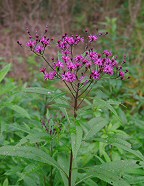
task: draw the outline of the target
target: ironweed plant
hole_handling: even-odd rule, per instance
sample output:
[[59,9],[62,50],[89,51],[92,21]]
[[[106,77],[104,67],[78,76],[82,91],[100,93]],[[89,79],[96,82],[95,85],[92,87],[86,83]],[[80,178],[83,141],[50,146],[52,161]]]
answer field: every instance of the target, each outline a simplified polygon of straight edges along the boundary
[[[111,51],[107,50],[100,52],[95,49],[95,45],[101,37],[105,37],[108,33],[89,34],[88,30],[85,30],[85,33],[83,37],[79,35],[68,35],[66,32],[57,42],[47,36],[48,29],[47,26],[42,36],[35,32],[34,37],[27,28],[29,39],[24,45],[20,41],[16,41],[21,47],[25,47],[44,60],[45,64],[40,70],[44,77],[44,81],[52,81],[56,79],[60,80],[67,88],[72,98],[72,103],[69,102],[69,108],[73,108],[73,114],[71,111],[67,111],[67,107],[63,106],[63,99],[61,102],[61,118],[56,114],[52,117],[42,119],[42,128],[45,130],[46,134],[35,135],[35,138],[43,138],[48,135],[52,137],[48,141],[50,147],[50,151],[46,150],[48,146],[44,146],[37,145],[37,147],[19,145],[13,146],[4,146],[0,148],[0,154],[3,155],[16,156],[34,160],[50,165],[49,175],[48,178],[44,177],[44,181],[43,185],[60,185],[71,186],[90,185],[88,186],[96,185],[103,186],[108,184],[117,186],[119,185],[130,186],[133,175],[130,174],[138,169],[142,168],[144,159],[143,155],[138,151],[131,149],[131,145],[127,141],[127,137],[125,133],[117,130],[117,126],[112,129],[112,123],[109,121],[108,116],[104,116],[101,111],[95,114],[96,117],[90,119],[86,117],[83,109],[82,103],[86,100],[88,95],[92,89],[99,82],[104,79],[117,79],[119,82],[130,78],[127,76],[128,70],[125,70],[126,56],[123,56],[123,60],[119,60]],[[103,108],[108,108],[116,117],[115,123],[120,120],[115,110],[112,106],[114,104],[119,105],[119,103],[110,101],[108,102],[94,98],[93,104],[93,108],[100,106]],[[115,147],[128,152],[134,158],[129,158],[129,156],[120,157],[114,161],[112,153],[116,151]],[[60,55],[58,57],[52,56],[48,59],[46,55],[46,50],[53,45],[58,51]],[[59,146],[66,146],[63,152],[59,152],[60,147],[57,145],[53,146],[52,142],[56,135],[59,137]],[[32,89],[31,87],[30,91],[44,94],[48,94],[47,90],[38,88]],[[55,169],[57,169],[59,173],[57,177]],[[101,154],[103,155],[106,162],[103,160]],[[67,123],[65,130],[63,125]],[[83,49],[82,53],[78,52]],[[106,143],[105,147],[102,143]],[[107,152],[103,149],[107,148]],[[129,172],[130,168],[133,171]],[[100,133],[101,129],[104,131]],[[132,180],[136,182],[135,178]],[[49,182],[45,180],[49,179]],[[59,178],[61,174],[61,179]]]
[[[80,101],[80,100],[84,93],[88,94],[96,82],[102,79],[106,74],[111,78],[119,79],[123,80],[126,79],[126,74],[129,70],[123,71],[123,66],[126,62],[126,55],[122,62],[118,63],[117,56],[114,56],[111,51],[105,50],[101,53],[96,52],[92,45],[94,43],[101,37],[106,35],[109,33],[100,33],[92,35],[87,32],[89,31],[85,29],[86,37],[82,37],[79,35],[69,35],[66,33],[58,40],[56,46],[61,54],[62,54],[61,59],[56,59],[52,57],[50,62],[45,56],[45,51],[47,47],[50,47],[53,40],[46,36],[48,29],[46,28],[42,37],[36,32],[35,36],[32,36],[28,28],[27,27],[27,32],[29,36],[29,40],[26,45],[31,51],[42,58],[47,64],[49,68],[45,67],[39,70],[44,74],[44,80],[53,80],[57,78],[63,82],[69,90],[73,98],[74,102],[73,107],[74,113],[74,117],[77,118],[77,111],[83,101],[85,97]],[[69,169],[68,182],[69,186],[73,185],[72,184],[72,168],[74,156],[71,148]],[[76,54],[75,47],[79,47],[80,43],[84,45],[84,51],[80,54]],[[22,47],[24,45],[19,41],[16,42]]]

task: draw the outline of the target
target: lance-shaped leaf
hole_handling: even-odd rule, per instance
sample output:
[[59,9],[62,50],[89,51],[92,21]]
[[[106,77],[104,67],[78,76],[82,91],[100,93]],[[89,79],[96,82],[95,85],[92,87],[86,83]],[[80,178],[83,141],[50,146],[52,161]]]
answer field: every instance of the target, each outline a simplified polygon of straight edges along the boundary
[[111,185],[118,186],[130,186],[128,180],[124,179],[124,176],[128,170],[133,169],[137,169],[141,167],[137,164],[137,161],[133,160],[119,160],[121,161],[117,161],[106,163],[104,163],[100,165],[97,165],[91,168],[87,171],[87,174],[100,179],[111,184]]
[[67,177],[67,175],[60,165],[51,157],[46,153],[40,149],[34,147],[22,146],[2,146],[4,147],[0,147],[0,155],[7,156],[14,156],[24,158],[30,159],[51,165],[55,167],[60,171],[62,171]]
[[20,117],[24,117],[30,119],[30,115],[29,114],[25,109],[20,106],[16,105],[9,105],[8,107],[11,109],[15,111],[20,115],[22,116]]
[[[115,103],[113,102],[107,101],[97,98],[95,98],[94,101],[94,105],[100,108],[106,108],[110,110],[116,117],[119,121],[121,121],[120,118],[115,110],[112,105],[113,104]],[[116,104],[117,105],[118,105],[117,101]]]
[[87,140],[91,138],[104,127],[108,124],[108,121],[105,119],[101,117],[97,117],[92,119],[86,124],[89,126],[90,126],[90,130],[88,132],[85,136],[83,140]]
[[82,128],[80,126],[76,126],[76,134],[72,133],[71,136],[72,149],[74,158],[76,158],[78,152],[82,141],[82,133],[83,135]]
[[1,82],[9,71],[11,66],[11,64],[6,65],[1,71],[0,69],[0,82]]

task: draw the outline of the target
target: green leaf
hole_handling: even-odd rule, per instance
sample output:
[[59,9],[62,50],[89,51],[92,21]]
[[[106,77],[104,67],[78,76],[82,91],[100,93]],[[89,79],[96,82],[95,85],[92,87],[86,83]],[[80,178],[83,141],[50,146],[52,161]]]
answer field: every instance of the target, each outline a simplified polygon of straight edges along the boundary
[[104,169],[108,171],[112,171],[118,174],[125,172],[125,171],[133,168],[136,169],[141,167],[138,165],[136,160],[118,160],[120,161],[115,161],[107,163],[102,163],[104,164],[100,165],[100,168]]
[[8,180],[7,178],[6,178],[3,183],[3,186],[8,186],[9,185]]
[[[74,158],[76,158],[78,152],[82,141],[82,137],[83,131],[81,127],[82,126],[76,126],[74,123],[74,131],[71,132],[71,140],[72,150]],[[66,110],[67,109],[63,109],[67,120],[71,128],[72,130],[73,128],[73,123],[71,122]]]
[[66,109],[64,107],[63,111],[70,126],[72,125],[69,117]]
[[138,164],[137,166],[137,161],[131,160],[121,160],[119,161],[112,162],[106,163],[104,163],[100,165],[94,166],[94,167],[89,169],[87,173],[90,173],[87,175],[93,175],[91,176],[96,177],[115,186],[122,186],[120,185],[126,186],[130,186],[130,185],[127,181],[123,179],[123,175],[125,175],[125,172],[130,169],[136,169],[141,167]]
[[1,82],[9,71],[11,67],[11,64],[9,64],[5,66],[0,72],[0,82]]
[[97,167],[95,168],[98,170],[91,170],[90,173],[91,176],[96,177],[112,185],[117,186],[129,186],[131,185],[115,173],[111,171],[108,171],[104,169],[100,169]]
[[26,137],[22,138],[16,146],[20,146],[26,143],[31,143],[31,144],[35,143],[39,143],[40,142],[45,141],[44,137],[48,137],[48,135],[44,133],[40,132],[38,132],[36,133],[27,135]]
[[0,96],[10,92],[11,91],[15,89],[15,87],[13,83],[9,82],[8,83],[4,85],[2,84],[0,84]]
[[[109,101],[105,101],[101,99],[97,98],[95,98],[94,101],[94,105],[100,108],[106,108],[110,110],[116,117],[117,119],[121,121],[121,120],[114,108],[110,105],[115,103],[114,102],[107,100]],[[116,106],[118,104],[116,101]]]
[[74,158],[76,158],[78,152],[82,141],[82,136],[83,132],[81,127],[80,126],[76,126],[76,134],[72,133],[71,136],[72,149]]
[[129,183],[133,185],[136,184],[144,183],[144,176],[137,176],[131,175],[133,176],[129,175],[124,175],[124,177],[127,181],[128,180]]
[[29,88],[25,88],[23,91],[27,93],[34,93],[46,95],[52,94],[51,93],[48,89],[39,87],[31,87]]
[[[107,141],[106,139],[107,143],[108,143],[116,147],[124,150],[136,156],[142,160],[143,161],[144,161],[144,157],[141,153],[141,152],[137,150],[133,150],[131,147],[131,144],[125,140],[124,136],[120,135],[116,135],[115,133],[115,136],[108,136]],[[123,136],[123,140],[122,138]]]
[[59,104],[55,103],[51,105],[53,108],[70,108],[70,106],[66,104]]
[[46,95],[50,98],[49,102],[51,102],[56,99],[61,98],[65,95],[64,93],[55,91],[52,91],[45,88],[37,87],[32,87],[28,88],[25,88],[23,91],[26,93],[34,93],[39,94]]
[[136,150],[134,150],[123,145],[116,143],[112,143],[112,145],[122,149],[134,155],[139,158],[143,161],[144,161],[144,157],[140,151]]
[[17,182],[19,182],[25,179],[25,177],[40,170],[40,169],[42,165],[38,165],[37,162],[31,162],[33,163],[29,163],[28,166],[26,166],[19,176],[19,178]]
[[89,131],[85,136],[83,140],[87,140],[91,138],[104,127],[108,124],[108,121],[107,120],[102,118],[103,117],[97,117],[92,119],[87,123],[88,127],[89,125],[91,129]]
[[[83,173],[79,174],[78,175],[79,181],[75,183],[77,184],[74,185],[77,185],[82,182],[83,182],[87,183],[88,179],[89,181],[92,176],[90,175],[87,176],[87,174]],[[91,180],[90,183],[92,183]],[[87,181],[86,182],[86,180],[87,180]],[[92,185],[91,184],[91,186],[92,186]],[[96,185],[95,184],[95,186],[96,186]]]
[[87,178],[89,179],[84,180],[84,182],[86,185],[87,186],[99,186],[97,183],[92,180],[93,179]]
[[16,105],[10,105],[7,107],[15,111],[19,114],[22,116],[20,117],[24,117],[30,119],[30,116],[26,110],[20,106]]
[[34,147],[22,146],[2,146],[4,147],[0,147],[0,155],[7,156],[13,156],[25,158],[30,159],[51,165],[55,167],[60,171],[62,171],[67,177],[67,175],[60,165],[51,157],[46,153],[40,149]]
[[[61,167],[63,167],[64,170],[67,174],[68,176],[68,167],[69,169],[68,165],[69,163],[65,155],[61,156],[63,155],[59,155],[58,158],[58,162]],[[61,176],[63,180],[65,186],[69,185],[68,184],[68,180],[65,174],[61,171],[60,172]]]
[[111,136],[113,137],[109,136],[108,139],[108,143],[112,144],[116,143],[114,144],[119,144],[124,146],[128,148],[131,148],[131,144],[125,140],[124,141],[124,136],[122,140],[122,136],[117,137],[119,136]]

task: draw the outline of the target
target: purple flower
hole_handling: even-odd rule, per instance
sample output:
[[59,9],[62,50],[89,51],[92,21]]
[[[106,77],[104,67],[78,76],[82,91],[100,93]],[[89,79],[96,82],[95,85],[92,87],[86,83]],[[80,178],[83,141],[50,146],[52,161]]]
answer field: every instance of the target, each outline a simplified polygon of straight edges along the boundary
[[111,75],[112,76],[114,74],[113,67],[109,65],[107,65],[105,66],[103,71],[107,74]]
[[44,47],[39,45],[38,47],[37,45],[35,52],[36,50],[36,52],[41,54],[44,50]]
[[99,58],[95,60],[94,63],[95,64],[99,66],[102,66],[103,64],[103,60],[100,58]]
[[89,38],[89,42],[92,42],[98,40],[98,37],[95,35],[89,35],[88,38]]
[[75,65],[78,70],[80,67],[82,67],[82,63],[78,62],[76,62]]
[[89,76],[93,78],[93,79],[97,79],[97,81],[100,77],[100,73],[97,71],[92,71],[92,74]]
[[84,38],[81,37],[77,35],[74,37],[73,35],[69,37],[69,36],[64,37],[64,41],[66,41],[69,45],[73,46],[71,45],[77,45],[80,41],[83,42],[84,42]]
[[105,65],[112,65],[112,63],[111,59],[107,58],[105,58]]
[[45,80],[50,79],[48,80],[53,80],[55,77],[57,73],[54,71],[53,71],[49,73],[45,73],[44,78]]
[[75,44],[77,44],[81,41],[82,42],[84,42],[84,38],[77,35],[76,34]]
[[55,67],[62,68],[64,68],[64,64],[59,60],[58,61],[55,65]]
[[49,79],[49,74],[47,73],[45,73],[44,78],[45,80]]
[[71,62],[69,62],[67,63],[67,67],[69,70],[73,70],[77,68],[75,64]]
[[83,64],[85,64],[89,62],[88,60],[84,58],[82,61]]
[[125,75],[126,74],[122,71],[120,71],[119,74],[119,76],[123,79]]
[[26,46],[30,47],[31,49],[36,45],[36,41],[29,40],[31,41],[27,42]]
[[114,59],[110,60],[112,61],[112,66],[114,67],[118,65],[118,62]]
[[75,74],[68,71],[69,72],[64,73],[62,76],[62,80],[72,83],[73,82],[77,79]]
[[52,72],[50,72],[49,75],[49,79],[52,80],[54,79],[57,73],[54,71]]
[[108,51],[109,50],[104,50],[103,54],[104,54],[108,57],[112,56],[112,52]]
[[66,49],[65,51],[62,51],[62,55],[68,56],[67,55],[71,54],[70,50]]
[[68,49],[68,43],[65,41],[63,41],[59,40],[58,43],[58,47],[62,50]]
[[41,72],[45,74],[46,72],[46,68],[44,67],[40,69],[40,73]]
[[82,61],[84,58],[82,55],[79,55],[75,57],[75,61],[78,62]]
[[62,60],[63,59],[65,63],[71,62],[71,58],[68,56],[62,56]]
[[92,60],[94,60],[98,59],[98,54],[97,53],[92,51],[92,53],[91,51],[89,55]]
[[86,65],[89,69],[92,65],[92,63],[89,59],[86,63]]
[[46,46],[50,44],[50,39],[48,38],[47,40],[45,36],[44,35],[40,41],[40,42]]
[[64,38],[66,42],[70,45],[74,45],[75,44],[75,40],[73,36],[72,37],[68,37],[68,36]]

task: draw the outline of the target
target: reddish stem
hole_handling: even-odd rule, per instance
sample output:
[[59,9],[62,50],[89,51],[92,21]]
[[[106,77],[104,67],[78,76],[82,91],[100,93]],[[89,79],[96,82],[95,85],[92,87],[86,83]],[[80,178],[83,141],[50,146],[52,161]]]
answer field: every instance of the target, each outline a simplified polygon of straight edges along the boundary
[[[69,186],[72,186],[72,172],[73,158],[73,153],[71,148],[70,159],[69,174],[68,180]],[[78,107],[78,99],[79,95],[78,97],[79,89],[80,84],[78,83],[76,94],[74,100],[74,118],[78,117],[77,116],[77,112],[76,114]]]

